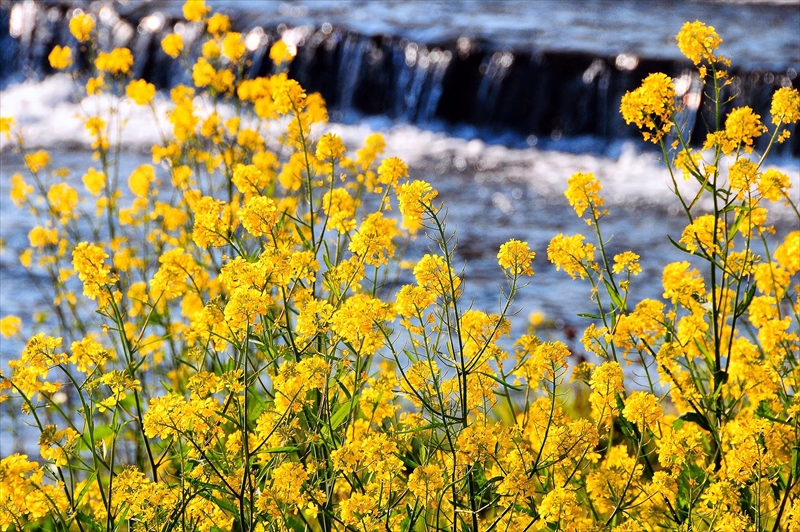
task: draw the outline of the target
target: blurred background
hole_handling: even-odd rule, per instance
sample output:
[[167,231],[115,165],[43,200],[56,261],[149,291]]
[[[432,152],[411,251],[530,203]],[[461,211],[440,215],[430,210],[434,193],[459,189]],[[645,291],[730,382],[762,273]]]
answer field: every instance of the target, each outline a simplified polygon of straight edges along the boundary
[[[642,256],[643,273],[633,282],[632,299],[661,296],[661,270],[666,263],[686,258],[669,243],[667,235],[678,238],[685,224],[656,151],[646,146],[634,126],[626,126],[619,115],[620,98],[653,71],[673,76],[693,143],[698,144],[706,137],[705,120],[709,115],[701,83],[675,45],[675,36],[684,22],[700,20],[715,27],[724,41],[719,50],[734,61],[727,96],[739,95],[734,105],[749,105],[766,119],[772,93],[782,86],[797,86],[800,67],[800,1],[722,2],[677,0],[461,1],[316,0],[295,2],[247,1],[210,1],[214,10],[230,15],[233,30],[244,34],[251,61],[247,75],[253,77],[272,73],[268,48],[279,38],[298,49],[289,71],[309,92],[320,91],[330,107],[331,130],[340,134],[352,150],[373,130],[386,133],[387,156],[402,156],[411,167],[411,177],[430,181],[446,204],[448,228],[457,234],[457,256],[464,266],[466,296],[479,310],[497,312],[503,275],[496,263],[497,250],[509,237],[527,241],[537,253],[534,278],[517,299],[514,335],[521,334],[531,313],[543,314],[549,334],[569,339],[588,325],[575,314],[592,310],[588,284],[571,280],[546,262],[546,246],[555,234],[585,232],[589,228],[575,216],[563,195],[567,178],[577,171],[596,173],[611,212],[603,228],[611,255],[629,249]],[[55,44],[76,46],[67,23],[76,8],[95,14],[101,47],[127,46],[134,51],[134,73],[164,90],[181,83],[192,84],[183,67],[163,53],[159,43],[169,32],[181,32],[191,54],[199,54],[200,33],[182,20],[181,1],[48,2],[0,0],[0,115],[15,117],[31,148],[48,149],[76,183],[92,163],[90,141],[76,115],[80,109],[70,77],[51,70],[46,59]],[[25,170],[21,159],[4,138],[0,144],[0,235],[4,242],[0,263],[0,315],[16,314],[28,325],[45,303],[36,288],[37,277],[18,266],[33,220],[9,201],[9,176]],[[121,175],[150,161],[149,146],[158,140],[157,130],[144,112],[129,117]],[[796,196],[800,179],[800,134],[774,151],[769,162],[791,176]],[[791,220],[779,205],[769,213],[784,235]],[[411,256],[425,253],[433,243],[420,236],[408,250]],[[16,356],[20,346],[1,338],[3,360]]]

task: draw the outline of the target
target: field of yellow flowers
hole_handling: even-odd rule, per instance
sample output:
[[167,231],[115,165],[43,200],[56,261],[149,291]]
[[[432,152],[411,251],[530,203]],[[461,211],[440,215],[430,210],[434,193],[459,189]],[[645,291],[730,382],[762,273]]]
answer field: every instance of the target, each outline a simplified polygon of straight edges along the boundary
[[[0,379],[0,401],[9,400],[38,431],[40,456],[0,456],[0,530],[119,531],[515,531],[800,531],[800,302],[800,230],[778,235],[769,223],[769,203],[785,203],[800,218],[788,176],[763,164],[772,146],[787,139],[800,116],[799,91],[788,87],[775,90],[769,118],[740,106],[725,114],[721,93],[731,61],[718,53],[721,40],[712,26],[687,22],[676,36],[679,49],[695,64],[716,122],[701,151],[689,147],[672,79],[655,73],[621,100],[621,115],[660,149],[687,226],[675,245],[688,256],[663,270],[663,299],[627,303],[637,287],[640,257],[632,252],[606,255],[602,185],[591,173],[565,176],[566,197],[589,228],[588,235],[555,235],[545,252],[550,262],[589,290],[597,311],[587,315],[582,344],[598,361],[569,368],[567,345],[512,331],[507,317],[515,294],[533,273],[534,253],[525,242],[510,240],[497,250],[498,278],[505,281],[500,308],[491,314],[465,304],[451,236],[432,184],[410,178],[403,160],[383,156],[385,141],[376,133],[354,150],[326,130],[326,103],[285,74],[293,51],[279,40],[270,51],[276,74],[245,80],[246,47],[226,16],[212,13],[202,0],[189,0],[182,9],[187,22],[205,31],[201,57],[192,59],[178,33],[163,39],[162,50],[189,69],[194,86],[173,87],[168,121],[158,122],[155,86],[130,76],[134,58],[129,49],[100,49],[90,14],[76,14],[69,23],[77,48],[56,46],[49,55],[51,67],[72,73],[81,95],[106,104],[83,108],[97,163],[82,176],[83,191],[69,185],[44,151],[30,152],[13,120],[0,117],[0,132],[15,142],[30,172],[12,176],[12,199],[38,221],[20,261],[47,278],[54,326],[23,339],[19,317],[3,316],[0,331],[25,343]],[[163,140],[152,147],[152,162],[120,176],[124,103],[157,121]],[[431,251],[412,265],[402,263],[403,242],[423,234],[431,240]],[[646,370],[648,388],[627,385],[624,367],[633,361]],[[390,289],[402,268],[412,268],[416,283]],[[701,186],[692,198],[679,192],[680,180],[695,180]],[[80,56],[89,60],[91,77],[80,77],[75,64]],[[754,138],[770,137],[763,154],[754,152]],[[583,387],[589,402],[581,407],[572,395]],[[236,116],[224,118],[217,105],[233,106]]]

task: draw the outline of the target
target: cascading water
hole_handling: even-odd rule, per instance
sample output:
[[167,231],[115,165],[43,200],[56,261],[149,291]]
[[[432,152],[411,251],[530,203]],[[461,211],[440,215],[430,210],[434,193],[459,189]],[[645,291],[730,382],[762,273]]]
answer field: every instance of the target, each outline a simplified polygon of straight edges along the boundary
[[[635,137],[639,133],[624,124],[618,112],[621,95],[637,86],[648,73],[662,71],[678,80],[688,79],[691,65],[679,59],[639,56],[633,54],[540,48],[524,42],[518,44],[463,36],[456,39],[439,37],[427,31],[428,43],[400,35],[368,34],[327,23],[288,25],[254,13],[252,4],[240,3],[231,12],[234,29],[244,34],[252,60],[247,74],[252,77],[270,73],[272,64],[264,58],[270,45],[281,36],[299,49],[289,73],[310,91],[319,91],[327,101],[335,118],[347,120],[348,115],[384,115],[395,120],[425,126],[435,124],[476,126],[481,137],[500,135],[552,140],[588,136],[606,142]],[[188,48],[197,37],[195,28],[180,21],[180,13],[174,3],[130,4],[123,2],[110,2],[96,5],[101,45],[130,47],[136,59],[134,73],[164,89],[186,81],[185,72],[161,51],[159,42],[168,32],[182,31]],[[52,73],[46,57],[55,44],[71,44],[67,21],[72,8],[66,3],[0,2],[0,48],[3,58],[0,68],[0,87]],[[727,96],[738,94],[737,105],[750,105],[757,113],[768,117],[771,94],[780,86],[791,86],[798,72],[791,58],[799,52],[789,49],[789,63],[767,72],[749,66],[733,69]],[[686,104],[684,111],[687,123],[696,124],[692,141],[699,145],[706,137],[703,95],[699,83],[677,83]],[[796,135],[776,152],[800,157],[800,135]],[[800,17],[793,10],[787,10],[787,24]],[[404,31],[399,22],[394,31]]]

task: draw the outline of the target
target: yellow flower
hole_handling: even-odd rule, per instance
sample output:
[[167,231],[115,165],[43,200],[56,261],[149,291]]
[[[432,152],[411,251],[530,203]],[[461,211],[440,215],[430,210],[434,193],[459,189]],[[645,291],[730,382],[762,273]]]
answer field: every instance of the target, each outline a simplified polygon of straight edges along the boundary
[[620,110],[624,119],[627,124],[634,123],[642,130],[644,139],[657,143],[672,127],[671,118],[674,111],[674,103],[676,96],[672,80],[666,75],[662,73],[655,73],[649,75],[643,82],[642,86],[631,92],[627,92],[623,97]]
[[293,59],[296,52],[293,46],[291,49],[282,39],[273,44],[270,50],[269,55],[270,58],[276,66],[280,66],[281,64],[289,62]]
[[395,220],[384,218],[382,212],[377,212],[368,216],[362,223],[357,233],[353,236],[349,245],[349,250],[356,254],[368,265],[379,266],[388,263],[388,259],[394,256],[395,249],[392,239],[399,234]]
[[225,208],[225,203],[210,196],[204,196],[195,202],[192,206],[192,210],[194,214],[194,227],[192,235],[193,241],[200,247],[205,248],[212,246],[220,246],[225,244],[228,231],[228,224],[220,218]]
[[0,117],[0,134],[4,135],[9,141],[11,137],[11,129],[14,124],[14,119],[11,117]]
[[758,174],[758,166],[750,160],[746,158],[741,158],[732,165],[729,170],[729,180],[732,190],[737,192],[737,200],[741,201],[747,196],[749,197],[752,187],[756,182]]
[[77,367],[78,371],[85,373],[89,373],[96,368],[102,370],[106,362],[111,359],[111,355],[104,347],[91,337],[87,337],[79,341],[72,342],[70,349],[72,353],[68,360]]
[[339,232],[345,232],[350,231],[356,227],[356,221],[354,218],[356,207],[356,202],[344,187],[337,187],[324,195],[322,201],[323,209],[324,213],[327,217],[327,226]]
[[184,48],[183,38],[181,34],[171,33],[164,38],[161,42],[162,50],[169,56],[173,58],[177,58]]
[[218,13],[216,13],[208,19],[207,24],[207,28],[208,32],[217,37],[225,32],[229,31],[230,27],[230,19],[225,15]]
[[589,397],[589,401],[592,406],[592,416],[598,421],[604,421],[609,417],[617,410],[616,395],[624,391],[623,381],[625,376],[618,362],[607,361],[596,368],[592,373],[589,383],[592,391]]
[[357,294],[348,298],[334,314],[331,320],[331,328],[336,334],[350,344],[355,351],[364,355],[375,353],[384,343],[386,333],[382,329],[382,323],[394,318],[388,304],[364,294]]
[[53,212],[63,220],[66,220],[73,212],[77,206],[78,202],[78,195],[77,191],[65,183],[58,183],[50,187],[47,193],[47,198]]
[[206,6],[204,0],[187,0],[183,7],[183,13],[186,20],[193,22],[199,22],[203,20],[210,11],[210,7]]
[[149,83],[142,79],[131,81],[126,88],[126,95],[133,100],[139,105],[145,105],[149,103],[154,99],[156,91],[154,84]]
[[80,42],[86,42],[90,37],[95,25],[94,18],[90,15],[85,13],[81,13],[73,16],[69,23],[69,27],[71,34]]
[[533,271],[531,267],[531,263],[536,254],[530,250],[527,243],[512,239],[501,245],[500,249],[497,255],[498,261],[500,266],[509,271],[510,274],[515,277],[522,275],[533,276]]
[[432,291],[437,294],[446,294],[448,295],[460,285],[461,280],[455,273],[452,267],[448,267],[444,258],[440,255],[435,255],[425,254],[414,267],[413,272],[419,286]]
[[108,301],[108,294],[103,291],[106,286],[111,285],[114,281],[112,276],[110,267],[105,264],[105,260],[108,256],[101,247],[86,242],[82,242],[76,246],[72,253],[73,261],[73,266],[84,286],[83,294],[91,299],[98,299],[101,304]]
[[31,247],[41,249],[48,245],[58,244],[58,231],[54,228],[47,228],[40,226],[34,226],[29,232],[28,236]]
[[244,56],[246,52],[245,44],[241,34],[236,32],[230,32],[225,35],[222,42],[222,55],[228,58],[232,62],[236,62]]
[[297,81],[290,79],[284,74],[270,77],[271,92],[274,102],[275,111],[281,115],[285,115],[291,112],[298,112],[305,107],[306,92]]
[[415,180],[408,183],[404,183],[396,187],[395,191],[398,199],[399,209],[403,217],[403,225],[411,234],[415,234],[422,227],[423,217],[427,210],[436,210],[431,206],[431,201],[438,195],[438,191],[432,188],[430,184],[421,180]]
[[238,217],[241,222],[243,227],[253,236],[258,237],[266,234],[270,234],[279,216],[275,202],[271,198],[263,196],[254,196],[247,201],[242,209],[238,213]]
[[791,276],[800,271],[800,231],[793,231],[786,236],[783,243],[775,250],[775,257],[781,267],[788,271]]
[[12,315],[8,315],[0,319],[0,332],[6,339],[20,332],[22,326],[22,322],[20,318]]
[[626,399],[623,414],[627,420],[637,425],[642,431],[649,427],[652,428],[657,421],[662,417],[663,413],[658,400],[654,395],[644,392],[634,392]]
[[345,152],[345,148],[344,144],[339,136],[333,133],[329,133],[322,136],[319,140],[316,147],[316,157],[321,160],[325,161],[340,158]]
[[680,241],[691,254],[700,249],[709,256],[719,252],[720,248],[718,243],[723,239],[723,228],[720,226],[725,222],[717,220],[712,214],[706,214],[698,217],[684,229]]
[[791,180],[787,175],[775,169],[770,168],[761,175],[758,184],[758,188],[763,197],[773,202],[779,201],[785,196],[791,185]]
[[772,119],[774,124],[789,124],[797,122],[800,118],[800,94],[797,89],[786,87],[782,87],[775,92],[772,99],[771,108]]
[[662,283],[664,290],[662,297],[669,299],[674,303],[680,303],[687,307],[694,302],[693,296],[698,295],[705,296],[705,285],[702,277],[697,269],[690,269],[690,265],[687,261],[671,263],[664,267],[662,278]]
[[200,57],[192,70],[192,80],[196,87],[204,87],[210,85],[213,81],[217,72],[212,65],[203,57]]
[[203,45],[201,49],[202,56],[207,59],[212,60],[219,58],[221,54],[221,49],[219,43],[215,40],[207,40]]
[[576,494],[572,491],[563,487],[557,487],[545,495],[539,507],[539,513],[543,521],[547,523],[555,523],[559,525],[559,529],[568,530],[577,530],[574,526],[575,520],[580,517],[581,511]]
[[72,53],[70,48],[66,46],[63,47],[56,45],[48,56],[49,63],[52,68],[60,70],[67,68],[73,64]]
[[27,184],[24,180],[21,174],[15,174],[11,176],[11,191],[10,195],[12,200],[17,207],[22,206],[26,200],[27,196],[33,192],[34,190],[33,186]]
[[103,73],[101,73],[96,77],[92,77],[87,80],[86,87],[87,95],[91,96],[95,94],[105,87],[105,81]]
[[150,187],[155,181],[155,173],[154,168],[150,165],[141,165],[132,172],[129,178],[129,188],[138,198],[147,198]]
[[40,150],[40,151],[26,155],[24,159],[26,164],[32,173],[35,173],[49,164],[50,159],[49,155],[46,151]]
[[612,269],[613,273],[619,274],[626,269],[633,275],[637,275],[641,273],[642,269],[639,263],[639,256],[631,251],[627,251],[622,253],[621,253],[614,256],[614,265]]
[[682,27],[676,38],[680,51],[696,65],[704,59],[710,63],[717,61],[718,59],[713,53],[722,41],[717,34],[714,27],[708,26],[698,20],[693,23],[686,22]]
[[591,173],[587,173],[577,172],[568,179],[568,186],[565,195],[575,210],[578,216],[581,217],[587,208],[591,206],[596,216],[600,215],[599,209],[604,204],[604,200],[598,195],[602,187],[598,179]]
[[133,56],[131,52],[128,48],[116,48],[109,52],[100,52],[97,57],[95,64],[98,70],[108,72],[113,75],[118,75],[128,73],[134,62]]
[[750,107],[745,106],[733,110],[726,119],[724,135],[727,142],[722,142],[722,148],[724,153],[729,154],[741,144],[744,144],[744,148],[747,153],[751,152],[753,148],[753,139],[759,137],[762,133],[767,131],[766,127],[760,122],[760,115],[754,113]]
[[408,177],[408,167],[402,160],[396,157],[392,157],[383,160],[378,169],[378,178],[381,183],[394,187],[400,178]]
[[588,275],[586,270],[595,268],[594,257],[595,248],[591,243],[583,244],[584,236],[582,235],[565,236],[560,233],[553,238],[548,246],[547,252],[549,261],[556,265],[557,270],[564,269],[564,271],[574,279],[579,277],[582,279]]
[[101,193],[106,183],[106,176],[104,172],[95,170],[92,166],[82,178],[85,187],[92,195],[97,196]]

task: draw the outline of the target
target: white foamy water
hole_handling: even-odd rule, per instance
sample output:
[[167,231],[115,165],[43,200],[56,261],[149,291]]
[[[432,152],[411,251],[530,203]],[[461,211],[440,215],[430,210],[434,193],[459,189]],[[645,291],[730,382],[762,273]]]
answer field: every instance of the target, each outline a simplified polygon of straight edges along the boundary
[[[354,124],[330,124],[326,129],[340,135],[351,150],[358,148],[366,136],[375,131],[383,132],[387,143],[387,154],[401,157],[411,166],[424,167],[433,160],[451,170],[474,169],[476,183],[513,183],[526,186],[530,191],[543,196],[559,196],[563,191],[567,177],[576,172],[593,172],[603,182],[605,198],[613,204],[645,203],[664,206],[673,205],[674,199],[664,188],[671,181],[656,152],[640,151],[633,141],[619,141],[602,149],[613,156],[573,153],[583,145],[591,149],[599,147],[590,139],[566,139],[560,142],[567,151],[513,148],[477,139],[450,136],[445,132],[425,130],[413,125],[394,124],[386,118],[364,118]],[[148,153],[151,146],[161,142],[161,131],[170,131],[166,113],[170,106],[165,94],[159,94],[155,104],[157,121],[149,111],[126,100],[120,102],[107,96],[89,97],[79,102],[73,100],[74,87],[68,74],[59,74],[38,82],[29,80],[0,92],[3,116],[12,116],[23,131],[27,148],[34,149],[90,150],[91,140],[84,127],[83,116],[97,114],[104,117],[112,104],[117,106],[125,124],[122,134],[122,144],[130,151]],[[800,160],[785,158],[770,163],[791,177],[795,191],[800,183]],[[697,189],[697,183],[678,180],[683,194],[693,194]],[[196,98],[201,116],[210,112],[213,106],[208,100]],[[223,103],[215,107],[222,116],[232,116],[232,107]],[[7,150],[11,143],[2,137],[0,149]],[[778,206],[776,214],[789,213]]]
[[[674,59],[682,59],[675,45],[675,36],[684,22],[698,20],[715,27],[724,40],[722,53],[735,58],[738,65],[750,68],[765,68],[777,70],[800,67],[800,4],[797,0],[747,1],[672,0],[668,1],[622,0],[541,0],[531,1],[509,0],[434,0],[423,2],[399,2],[395,0],[302,0],[291,2],[265,2],[258,0],[211,0],[210,4],[217,10],[239,17],[254,25],[271,26],[277,20],[290,26],[305,25],[318,26],[325,22],[369,34],[397,35],[425,43],[441,42],[462,37],[489,41],[500,47],[556,51],[580,51],[606,55],[629,54],[639,57]],[[159,9],[176,17],[180,17],[180,4],[176,2],[153,2],[153,10]]]

